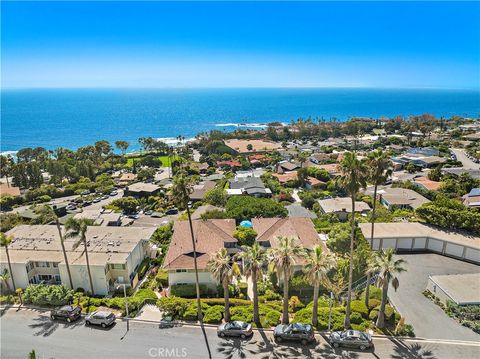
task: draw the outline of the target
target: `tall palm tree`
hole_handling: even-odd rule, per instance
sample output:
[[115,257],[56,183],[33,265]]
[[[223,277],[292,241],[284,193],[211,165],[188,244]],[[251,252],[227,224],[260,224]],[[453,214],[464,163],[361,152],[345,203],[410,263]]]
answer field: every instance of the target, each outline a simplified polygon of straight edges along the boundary
[[361,188],[365,188],[368,173],[366,163],[364,160],[360,160],[355,153],[347,152],[339,165],[339,169],[342,175],[338,178],[338,184],[350,195],[352,207],[351,216],[351,230],[350,253],[349,273],[348,284],[348,292],[346,308],[345,328],[350,328],[350,306],[352,295],[353,269],[353,257],[355,237],[356,222],[355,221],[355,200]]
[[174,201],[179,208],[186,208],[191,236],[193,253],[196,289],[196,299],[198,310],[198,319],[201,325],[204,338],[208,353],[209,358],[212,357],[206,333],[203,327],[203,315],[201,306],[199,281],[198,270],[196,246],[189,204],[190,200],[189,195],[192,191],[192,183],[185,170],[179,170],[173,178],[172,196]]
[[267,258],[267,254],[264,248],[256,241],[252,246],[242,246],[242,252],[237,253],[236,257],[243,260],[243,265],[244,275],[251,277],[252,281],[253,303],[253,320],[255,323],[259,323],[259,311],[258,296],[257,281],[262,278],[262,270],[264,266],[268,262]]
[[306,251],[305,258],[306,263],[303,270],[310,283],[314,287],[313,298],[312,323],[315,328],[318,324],[318,300],[320,283],[326,279],[327,274],[334,265],[335,263],[333,256],[329,254],[324,254],[322,245],[317,245],[310,250]]
[[55,221],[63,254],[69,280],[70,288],[74,289],[70,268],[64,242],[64,238],[60,224],[59,219],[55,211],[55,208],[53,208],[48,205],[42,205],[35,210],[38,215],[39,215],[39,219],[41,223],[48,223],[52,221]]
[[391,282],[394,289],[397,290],[399,286],[399,281],[396,274],[406,271],[405,265],[406,261],[402,259],[395,259],[394,254],[394,249],[390,248],[389,249],[378,251],[373,254],[373,257],[369,265],[371,272],[379,272],[378,282],[377,285],[382,287],[382,298],[377,320],[376,325],[379,328],[383,328],[385,324],[385,308],[388,296],[388,291],[389,283]]
[[200,300],[200,292],[198,272],[197,256],[195,239],[189,204],[190,199],[189,196],[192,190],[192,183],[184,170],[177,172],[173,179],[172,195],[174,201],[179,208],[186,208],[190,229],[193,253],[195,276],[196,289],[196,293],[198,309],[198,320],[202,323],[203,317]]
[[93,220],[83,218],[79,219],[69,218],[65,225],[66,234],[65,232],[65,238],[74,238],[78,239],[74,244],[72,248],[74,250],[82,243],[84,246],[84,250],[87,268],[89,278],[91,293],[92,297],[95,295],[93,283],[90,266],[88,254],[88,246],[86,237],[86,233],[88,229],[88,226],[93,225]]
[[303,165],[307,160],[309,156],[310,155],[306,152],[302,151],[297,154],[297,159],[299,162],[302,169],[303,167]]
[[12,283],[14,292],[16,289],[16,287],[13,275],[11,264],[8,247],[11,243],[13,239],[13,237],[12,236],[8,236],[4,233],[0,231],[0,246],[5,248],[8,264],[10,276]]
[[230,314],[229,291],[228,287],[234,277],[238,276],[240,273],[239,269],[236,263],[232,263],[232,259],[225,248],[221,248],[211,256],[207,264],[207,268],[211,273],[213,277],[218,283],[222,285],[224,293],[225,307],[224,317],[226,322],[230,322]]
[[[380,149],[369,153],[367,161],[369,170],[369,182],[374,185],[374,190],[372,210],[371,217],[371,228],[370,245],[372,248],[373,243],[375,220],[377,198],[377,194],[378,186],[384,184],[391,175],[393,171],[390,160],[386,153],[385,153]],[[367,284],[365,292],[365,303],[368,307],[370,275],[372,274],[368,270],[367,277]]]
[[292,237],[276,237],[277,246],[268,250],[272,268],[276,270],[279,282],[283,278],[283,303],[282,324],[289,324],[288,305],[289,296],[288,292],[289,288],[289,280],[292,274],[293,268],[297,258],[303,255],[304,251],[303,247],[296,244],[296,239]]

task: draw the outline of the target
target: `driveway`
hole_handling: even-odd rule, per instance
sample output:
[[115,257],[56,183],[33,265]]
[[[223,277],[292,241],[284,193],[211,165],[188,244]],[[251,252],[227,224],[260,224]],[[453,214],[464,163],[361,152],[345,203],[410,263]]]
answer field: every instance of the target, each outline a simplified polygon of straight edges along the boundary
[[466,273],[475,273],[480,270],[479,266],[451,258],[435,254],[407,254],[396,256],[404,259],[408,262],[407,267],[407,271],[399,275],[400,286],[396,293],[392,287],[389,288],[389,296],[390,300],[401,314],[405,317],[407,323],[413,324],[416,336],[426,338],[480,341],[480,336],[469,329],[460,325],[454,320],[444,313],[442,309],[425,297],[422,293],[426,287],[429,275],[453,274]]
[[466,155],[464,150],[460,149],[452,149],[456,156],[458,161],[462,162],[464,170],[465,169],[480,169],[480,164],[474,162],[469,158]]

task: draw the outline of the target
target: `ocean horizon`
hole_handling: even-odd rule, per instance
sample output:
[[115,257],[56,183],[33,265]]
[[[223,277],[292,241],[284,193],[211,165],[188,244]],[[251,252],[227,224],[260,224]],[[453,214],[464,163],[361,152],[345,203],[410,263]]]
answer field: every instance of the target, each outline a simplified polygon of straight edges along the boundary
[[385,117],[419,115],[426,113],[448,117],[455,116],[478,117],[480,112],[480,90],[361,88],[247,88],[95,89],[2,89],[1,94],[1,153],[13,152],[22,148],[41,146],[51,150],[60,147],[75,149],[102,139],[110,141],[125,140],[130,142],[129,151],[139,150],[138,137],[152,137],[172,141],[179,135],[190,138],[201,132],[213,130],[231,131],[237,128],[263,128],[270,122],[289,123],[299,118],[335,118],[339,121],[344,121],[352,117]]

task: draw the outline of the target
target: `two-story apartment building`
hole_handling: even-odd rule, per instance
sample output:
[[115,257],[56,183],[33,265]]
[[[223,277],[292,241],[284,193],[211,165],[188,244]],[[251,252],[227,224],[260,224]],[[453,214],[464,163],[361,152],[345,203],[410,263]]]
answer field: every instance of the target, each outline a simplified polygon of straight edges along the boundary
[[[89,226],[86,234],[88,254],[95,294],[105,295],[114,290],[114,282],[130,285],[135,284],[136,272],[143,259],[150,254],[149,240],[156,228],[130,227],[111,227]],[[63,284],[70,289],[70,285],[65,260],[56,226],[50,225],[20,225],[6,233],[14,238],[9,247],[9,252],[12,269],[12,274],[17,288],[25,288],[30,284],[44,283]],[[82,288],[89,292],[90,287],[83,242],[76,246],[78,238],[66,238],[64,242],[74,288]],[[5,251],[2,247],[0,254],[0,268],[9,268]]]

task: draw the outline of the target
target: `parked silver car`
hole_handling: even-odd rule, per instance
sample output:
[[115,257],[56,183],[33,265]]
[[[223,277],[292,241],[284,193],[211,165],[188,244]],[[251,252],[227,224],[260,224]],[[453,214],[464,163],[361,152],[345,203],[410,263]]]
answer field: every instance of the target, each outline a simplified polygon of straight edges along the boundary
[[329,341],[333,347],[337,348],[341,346],[346,347],[350,347],[357,348],[363,350],[373,347],[373,343],[371,335],[368,333],[355,330],[348,330],[341,332],[338,331],[330,334]]
[[86,325],[99,325],[104,328],[110,326],[114,323],[116,318],[115,316],[112,312],[106,311],[95,311],[86,316],[85,321]]
[[233,322],[228,322],[220,325],[217,329],[217,333],[220,337],[233,336],[239,337],[243,339],[253,334],[252,327],[250,324],[240,321],[231,321]]

